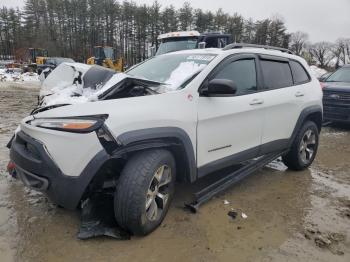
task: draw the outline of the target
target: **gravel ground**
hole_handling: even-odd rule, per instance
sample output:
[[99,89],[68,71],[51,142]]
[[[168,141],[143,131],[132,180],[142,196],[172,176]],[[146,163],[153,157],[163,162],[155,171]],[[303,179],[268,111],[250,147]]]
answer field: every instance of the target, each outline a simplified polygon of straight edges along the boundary
[[[105,237],[84,241],[77,240],[76,235],[79,225],[79,212],[66,211],[53,205],[44,195],[25,188],[19,181],[11,179],[5,172],[8,156],[8,151],[5,146],[21,118],[27,115],[35,104],[38,88],[25,88],[23,84],[19,86],[1,86],[0,91],[0,251],[1,261],[128,261],[328,261],[350,261],[350,127],[325,127],[322,132],[318,156],[312,167],[304,172],[280,171],[267,167],[233,187],[204,205],[196,215],[183,211],[183,204],[189,197],[196,185],[177,185],[175,200],[165,220],[160,228],[150,235],[142,238],[134,237],[126,241],[118,241]],[[234,220],[226,214],[233,208],[238,211],[239,216]],[[248,218],[242,218],[241,211],[246,214]]]

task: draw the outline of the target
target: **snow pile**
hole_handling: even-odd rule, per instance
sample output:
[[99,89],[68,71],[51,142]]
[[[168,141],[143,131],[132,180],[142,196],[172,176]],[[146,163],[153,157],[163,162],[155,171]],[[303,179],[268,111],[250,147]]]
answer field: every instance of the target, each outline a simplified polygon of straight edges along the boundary
[[0,60],[0,67],[5,67],[9,65],[13,64],[16,62],[13,60]]
[[95,87],[88,87],[83,88],[83,84],[75,83],[77,84],[69,85],[59,84],[55,87],[50,90],[51,94],[46,95],[43,99],[43,105],[47,106],[59,104],[76,104],[88,102],[97,101],[98,100],[98,96],[124,79],[129,76],[123,73],[117,73],[112,76],[110,80],[103,86],[99,85]]
[[191,77],[202,70],[206,65],[204,64],[200,64],[196,63],[193,61],[187,61],[189,62],[184,62],[180,63],[178,67],[172,72],[170,76],[170,77],[164,82],[170,86],[166,87],[172,90],[178,89],[177,88]]
[[84,95],[89,95],[90,99],[94,100],[97,99],[97,95],[98,96],[117,84],[118,83],[128,77],[129,77],[127,74],[123,73],[116,73],[109,79],[103,87],[101,86],[97,86],[95,91],[94,89],[88,88],[88,90],[84,92],[86,94]]
[[78,84],[73,84],[75,85],[66,86],[63,88],[59,87],[52,89],[52,94],[47,95],[43,98],[42,103],[43,105],[48,106],[59,104],[73,104],[84,103],[89,101],[89,99],[87,96],[83,96],[83,90],[82,86]]
[[317,78],[318,78],[327,73],[328,72],[324,69],[318,67],[314,65],[311,65],[310,68],[313,75]]
[[24,73],[21,73],[21,70],[14,69],[12,70],[4,69],[0,69],[0,82],[14,82],[18,83],[25,82],[39,82],[39,77],[37,73],[28,72]]

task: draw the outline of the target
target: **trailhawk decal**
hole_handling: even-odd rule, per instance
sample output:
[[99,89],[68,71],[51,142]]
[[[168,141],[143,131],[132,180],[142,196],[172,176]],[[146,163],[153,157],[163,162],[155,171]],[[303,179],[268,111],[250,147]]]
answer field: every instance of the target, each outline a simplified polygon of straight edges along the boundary
[[214,59],[216,57],[212,55],[190,55],[192,56],[188,56],[187,59],[188,60],[206,61],[210,61]]

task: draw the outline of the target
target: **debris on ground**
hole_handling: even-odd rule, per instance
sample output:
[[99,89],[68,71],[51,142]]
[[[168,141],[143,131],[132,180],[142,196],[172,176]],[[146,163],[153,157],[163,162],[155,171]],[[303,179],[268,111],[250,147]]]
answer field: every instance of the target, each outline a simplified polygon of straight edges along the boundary
[[345,241],[345,235],[340,233],[330,233],[329,236],[330,239],[335,242],[341,242]]
[[113,196],[110,194],[99,194],[93,196],[85,201],[82,206],[81,219],[81,225],[77,237],[79,239],[84,240],[100,236],[106,236],[121,240],[126,240],[130,239],[130,234],[129,234],[118,226],[115,219],[113,209]]
[[232,219],[236,219],[236,218],[238,214],[236,211],[232,210],[231,209],[228,213],[228,217],[229,215]]
[[314,239],[315,244],[319,247],[322,248],[328,247],[330,246],[332,242],[329,239],[322,235],[317,235]]
[[283,172],[287,170],[289,168],[283,163],[281,158],[277,158],[277,159],[273,161],[266,165],[266,167],[273,169],[277,171],[279,171]]
[[15,163],[11,161],[9,161],[7,167],[7,171],[10,176],[14,178],[17,178],[17,176],[15,168]]
[[241,217],[244,219],[248,218],[248,216],[244,213],[242,211]]
[[306,227],[304,231],[304,234],[305,238],[314,242],[316,246],[322,249],[327,249],[332,253],[336,255],[344,255],[344,253],[339,246],[340,243],[344,242],[346,238],[344,234],[335,232],[327,233],[323,233],[316,229],[312,227]]
[[223,201],[224,205],[229,205],[231,203],[227,200],[225,200]]
[[341,205],[342,206],[337,209],[340,211],[340,216],[344,217],[345,218],[349,218],[350,220],[350,200],[348,199],[340,198],[339,201]]

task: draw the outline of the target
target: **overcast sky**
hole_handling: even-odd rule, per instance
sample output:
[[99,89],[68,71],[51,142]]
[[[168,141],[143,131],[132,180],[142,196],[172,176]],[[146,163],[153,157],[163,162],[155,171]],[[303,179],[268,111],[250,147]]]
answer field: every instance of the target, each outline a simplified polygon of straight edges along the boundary
[[[221,8],[226,12],[233,14],[235,11],[241,14],[246,18],[261,19],[269,17],[275,14],[283,15],[289,32],[300,31],[304,31],[308,33],[311,41],[334,41],[339,37],[350,37],[350,0],[260,0],[191,0],[190,2],[193,7],[213,11]],[[4,5],[10,7],[19,6],[23,6],[24,0],[0,0],[0,6]],[[182,6],[184,0],[157,0],[164,6],[172,4],[178,8]],[[137,3],[142,3],[151,4],[154,0],[133,0]]]

